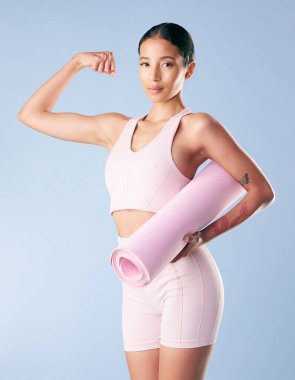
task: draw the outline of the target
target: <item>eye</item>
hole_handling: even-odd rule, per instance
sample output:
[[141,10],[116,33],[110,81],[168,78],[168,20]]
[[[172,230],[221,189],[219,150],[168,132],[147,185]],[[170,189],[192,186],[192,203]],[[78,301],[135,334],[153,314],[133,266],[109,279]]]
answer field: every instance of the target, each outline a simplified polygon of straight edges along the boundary
[[[172,67],[174,65],[169,62],[167,62],[162,65],[168,65],[168,67]],[[145,62],[143,63],[139,63],[139,65],[144,66],[144,65],[148,65],[149,64]]]

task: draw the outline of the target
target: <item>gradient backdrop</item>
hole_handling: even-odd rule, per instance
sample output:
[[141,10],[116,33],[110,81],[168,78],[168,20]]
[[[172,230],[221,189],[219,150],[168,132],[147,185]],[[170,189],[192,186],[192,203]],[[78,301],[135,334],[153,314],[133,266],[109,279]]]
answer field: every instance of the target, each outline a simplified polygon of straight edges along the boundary
[[152,26],[165,21],[179,23],[190,32],[195,43],[197,67],[193,77],[185,83],[184,104],[195,112],[207,112],[219,120],[258,164],[272,184],[276,194],[275,203],[207,245],[219,266],[225,286],[225,307],[217,343],[210,359],[206,380],[290,380],[294,378],[293,360],[294,346],[294,190],[294,51],[291,37],[294,33],[294,3],[287,1],[260,0],[236,1],[114,1],[19,1],[0,1],[1,62],[1,103],[0,270],[0,379],[5,380],[64,380],[129,379],[121,335],[121,284],[109,263],[109,255],[117,243],[115,225],[109,214],[109,198],[104,181],[104,167],[108,152],[103,147],[60,140],[37,132],[18,121],[16,115],[27,99],[79,51],[114,51],[118,75],[114,77],[84,69],[73,78],[53,108],[53,112],[73,112],[91,115],[113,111],[136,117],[147,113],[151,106],[138,80],[138,43],[142,35]]

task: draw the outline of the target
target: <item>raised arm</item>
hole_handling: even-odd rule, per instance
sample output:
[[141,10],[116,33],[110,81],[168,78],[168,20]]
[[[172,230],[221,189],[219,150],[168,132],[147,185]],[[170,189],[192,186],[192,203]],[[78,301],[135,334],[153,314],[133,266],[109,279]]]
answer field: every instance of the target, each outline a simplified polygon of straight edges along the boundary
[[53,137],[69,141],[99,145],[109,149],[112,144],[112,127],[116,126],[124,120],[128,119],[125,115],[118,113],[106,113],[88,116],[76,113],[64,112],[57,113],[51,111],[62,92],[71,79],[83,68],[88,67],[94,71],[111,75],[115,75],[115,63],[112,53],[108,52],[102,52],[94,53],[90,52],[88,53],[78,53],[57,72],[42,85],[28,100],[17,115],[18,120],[35,130]]

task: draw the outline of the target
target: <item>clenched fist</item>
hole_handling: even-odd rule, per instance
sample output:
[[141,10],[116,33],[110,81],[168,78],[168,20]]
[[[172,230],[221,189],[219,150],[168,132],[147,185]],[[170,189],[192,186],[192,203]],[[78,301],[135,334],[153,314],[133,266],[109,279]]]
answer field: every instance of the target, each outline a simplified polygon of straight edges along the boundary
[[112,52],[108,51],[103,51],[101,52],[87,52],[77,53],[74,57],[78,60],[80,68],[89,67],[93,71],[108,74],[113,76],[116,74],[116,70],[114,57]]

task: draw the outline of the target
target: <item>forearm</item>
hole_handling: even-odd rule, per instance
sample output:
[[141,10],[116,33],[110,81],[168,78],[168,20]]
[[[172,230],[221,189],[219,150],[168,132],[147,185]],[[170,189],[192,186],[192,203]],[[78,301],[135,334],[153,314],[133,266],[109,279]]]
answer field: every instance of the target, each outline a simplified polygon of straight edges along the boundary
[[30,115],[51,110],[57,101],[60,95],[73,76],[80,71],[82,67],[81,67],[78,54],[71,58],[71,60],[67,63],[57,72],[44,83],[28,100],[19,112],[19,116],[24,119],[30,117]]
[[228,212],[218,219],[213,222],[207,226],[202,230],[203,243],[206,243],[216,237],[238,225],[255,214],[260,211],[273,201],[269,197],[265,197],[258,191],[253,191],[247,193],[245,197]]

